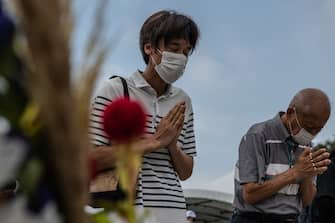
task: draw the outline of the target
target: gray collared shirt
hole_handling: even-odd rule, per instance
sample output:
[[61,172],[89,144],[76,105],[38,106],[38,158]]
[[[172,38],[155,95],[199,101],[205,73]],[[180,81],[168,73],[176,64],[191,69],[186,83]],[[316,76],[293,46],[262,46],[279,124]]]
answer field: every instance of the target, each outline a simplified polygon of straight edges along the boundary
[[247,212],[259,212],[279,214],[299,214],[302,208],[302,204],[299,192],[300,184],[292,184],[284,187],[274,195],[264,200],[252,205],[245,202],[243,198],[242,184],[253,182],[257,182],[259,183],[271,179],[277,175],[286,171],[294,165],[294,161],[304,149],[298,148],[291,150],[287,145],[285,141],[290,136],[281,119],[281,112],[274,117],[274,118],[264,122],[253,125],[242,138],[239,148],[239,157],[235,169],[235,195],[233,205],[237,210]]

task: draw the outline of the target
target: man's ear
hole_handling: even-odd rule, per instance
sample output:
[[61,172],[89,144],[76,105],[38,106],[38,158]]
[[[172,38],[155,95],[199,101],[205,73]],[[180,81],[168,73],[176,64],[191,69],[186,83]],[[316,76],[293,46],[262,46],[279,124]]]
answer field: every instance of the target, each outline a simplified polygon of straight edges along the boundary
[[152,44],[150,43],[146,43],[145,45],[144,43],[143,49],[144,47],[144,51],[146,55],[151,55],[153,50]]
[[295,111],[294,113],[294,108],[290,107],[288,107],[286,113],[287,118],[290,119],[291,119],[292,116],[293,118]]

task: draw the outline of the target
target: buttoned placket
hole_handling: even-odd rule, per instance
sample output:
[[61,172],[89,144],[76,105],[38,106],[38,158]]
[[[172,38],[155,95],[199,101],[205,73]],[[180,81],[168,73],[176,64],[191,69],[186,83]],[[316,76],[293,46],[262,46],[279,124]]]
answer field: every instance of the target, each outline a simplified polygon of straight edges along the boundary
[[[170,93],[166,95],[166,94],[154,98],[152,103],[153,109],[153,117],[152,128],[155,132],[155,130],[159,122],[156,122],[157,117],[159,113],[159,103],[165,100],[169,97]],[[163,118],[162,116],[161,118]]]

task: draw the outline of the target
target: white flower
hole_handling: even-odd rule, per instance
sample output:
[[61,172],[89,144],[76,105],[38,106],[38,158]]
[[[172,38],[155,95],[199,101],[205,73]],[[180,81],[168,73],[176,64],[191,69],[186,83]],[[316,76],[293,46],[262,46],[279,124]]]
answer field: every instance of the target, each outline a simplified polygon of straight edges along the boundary
[[54,203],[50,203],[42,210],[44,211],[37,215],[34,215],[27,210],[26,205],[27,202],[25,197],[18,197],[12,201],[6,204],[7,205],[0,206],[0,221],[1,223],[4,219],[6,223],[60,223],[62,222],[60,217],[57,211],[56,207]]
[[5,134],[9,131],[10,127],[3,118],[0,117],[0,187],[7,183],[11,180],[15,179],[15,175],[18,168],[23,158],[26,151],[25,144],[20,138],[16,137],[9,137]]

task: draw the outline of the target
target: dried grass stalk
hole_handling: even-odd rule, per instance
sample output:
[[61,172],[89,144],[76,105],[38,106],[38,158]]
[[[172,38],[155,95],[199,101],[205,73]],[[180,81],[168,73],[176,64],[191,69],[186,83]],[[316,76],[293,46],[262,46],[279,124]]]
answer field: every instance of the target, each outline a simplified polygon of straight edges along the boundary
[[84,223],[88,221],[83,209],[84,205],[88,203],[88,187],[87,160],[87,149],[89,144],[88,135],[88,115],[89,101],[95,80],[105,59],[108,48],[102,47],[98,44],[102,30],[103,23],[102,19],[104,6],[107,1],[101,1],[101,7],[98,7],[96,22],[87,46],[85,67],[80,71],[83,75],[82,81],[76,85],[71,84],[70,46],[73,20],[70,0],[14,0],[15,7],[18,15],[20,24],[25,34],[27,46],[25,58],[31,71],[28,77],[29,84],[33,100],[37,103],[40,109],[41,119],[50,136],[52,146],[44,149],[49,150],[53,168],[56,174],[58,186],[61,192],[61,207],[64,212],[65,222],[70,223]]

